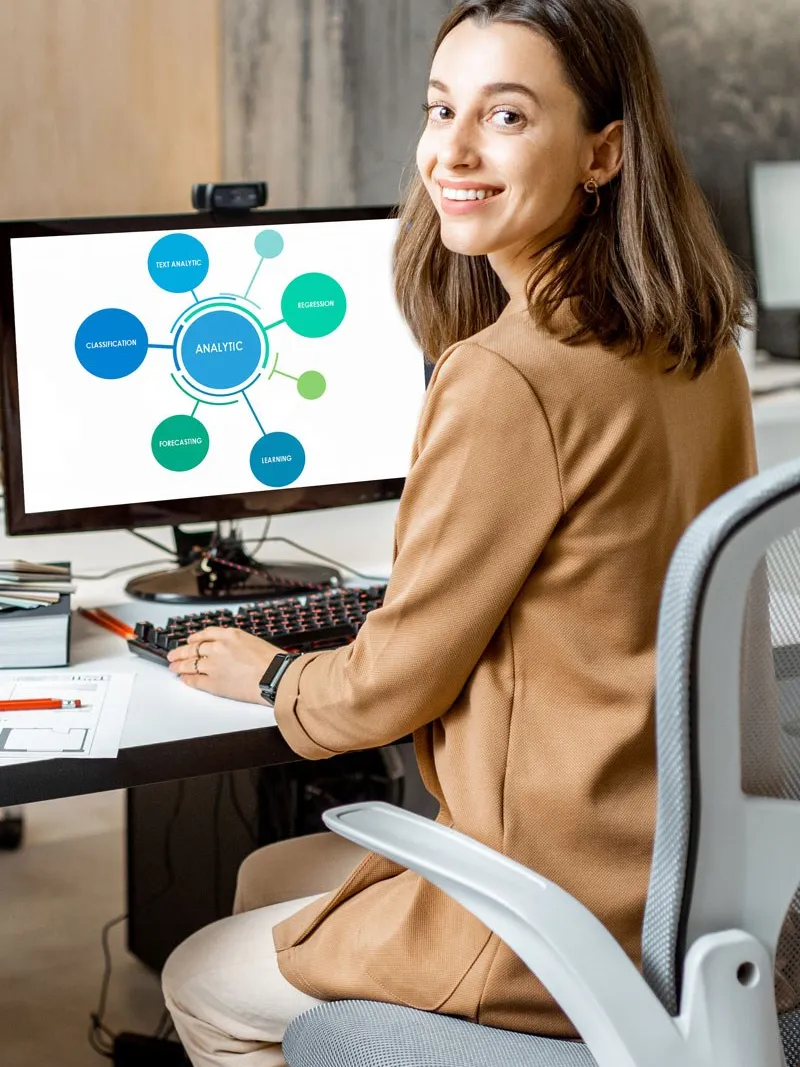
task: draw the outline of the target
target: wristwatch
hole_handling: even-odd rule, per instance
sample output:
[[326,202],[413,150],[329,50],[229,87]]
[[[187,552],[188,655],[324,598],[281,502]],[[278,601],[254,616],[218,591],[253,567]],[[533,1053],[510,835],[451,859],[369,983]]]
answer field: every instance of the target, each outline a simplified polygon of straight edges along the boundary
[[273,658],[260,681],[259,686],[262,697],[270,706],[274,706],[278,685],[281,679],[292,662],[299,657],[301,653],[278,653]]

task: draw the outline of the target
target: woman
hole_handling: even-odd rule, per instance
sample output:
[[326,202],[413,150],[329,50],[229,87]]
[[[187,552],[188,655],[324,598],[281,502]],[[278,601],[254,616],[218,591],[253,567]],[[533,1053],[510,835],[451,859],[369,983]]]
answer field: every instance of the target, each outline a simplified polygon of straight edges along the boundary
[[[301,656],[280,680],[275,705],[277,723],[292,748],[307,759],[389,743],[412,731],[423,781],[440,803],[440,819],[559,883],[598,915],[637,963],[654,828],[654,648],[660,591],[670,556],[686,525],[716,497],[756,471],[749,390],[733,341],[742,322],[743,287],[677,148],[650,46],[627,0],[465,0],[447,17],[436,43],[416,176],[403,207],[395,264],[399,304],[429,358],[436,361],[397,518],[395,563],[385,600],[348,648]],[[323,900],[295,900],[234,916],[195,935],[167,964],[164,989],[179,1032],[195,1065],[281,1063],[278,1043],[290,1018],[319,1000],[360,997],[401,1003],[517,1030],[563,1036],[575,1033],[545,990],[495,935],[417,875],[368,853],[339,888]],[[171,658],[188,685],[258,702],[258,681],[277,650],[231,630],[207,632]],[[240,889],[240,908],[277,898],[264,879],[281,877],[281,845],[249,862]],[[316,846],[315,839],[284,846],[294,852]]]

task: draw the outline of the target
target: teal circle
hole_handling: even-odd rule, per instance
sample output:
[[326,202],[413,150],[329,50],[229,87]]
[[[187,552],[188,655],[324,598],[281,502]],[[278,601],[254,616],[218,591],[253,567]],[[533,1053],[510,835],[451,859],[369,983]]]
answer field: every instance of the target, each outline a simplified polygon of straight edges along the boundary
[[320,273],[307,273],[296,278],[286,287],[281,300],[282,317],[292,331],[303,337],[316,338],[331,334],[340,326],[345,316],[347,304],[345,294],[339,283],[330,276]]
[[257,254],[265,259],[270,259],[275,258],[283,252],[284,244],[284,240],[280,233],[274,230],[265,230],[257,234],[254,243]]
[[209,436],[206,428],[196,417],[185,415],[176,415],[163,420],[152,434],[151,449],[156,460],[162,467],[174,472],[185,472],[198,466],[205,458],[209,449]]
[[251,450],[250,461],[251,471],[258,481],[271,488],[282,488],[297,480],[305,467],[306,458],[304,449],[300,441],[292,435],[284,432],[272,432],[259,439]]

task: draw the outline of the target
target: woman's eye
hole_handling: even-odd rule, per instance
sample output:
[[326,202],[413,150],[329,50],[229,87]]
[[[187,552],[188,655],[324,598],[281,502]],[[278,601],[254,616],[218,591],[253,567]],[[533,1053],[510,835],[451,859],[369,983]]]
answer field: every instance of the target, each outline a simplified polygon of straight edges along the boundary
[[441,122],[446,121],[452,118],[453,114],[452,110],[445,105],[439,104],[425,104],[422,109],[427,113],[429,120]]
[[511,128],[523,125],[523,117],[518,113],[512,110],[506,109],[501,109],[494,112],[490,117],[491,124],[503,128]]

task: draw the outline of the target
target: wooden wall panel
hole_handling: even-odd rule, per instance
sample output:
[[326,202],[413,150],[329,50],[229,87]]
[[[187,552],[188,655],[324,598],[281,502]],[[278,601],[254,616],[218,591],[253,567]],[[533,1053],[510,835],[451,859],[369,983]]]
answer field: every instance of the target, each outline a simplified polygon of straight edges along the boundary
[[398,197],[402,168],[411,155],[420,128],[431,42],[451,0],[223,0],[223,173],[228,179],[267,179],[270,184],[270,205],[287,207],[392,202]]
[[6,218],[40,216],[158,212],[190,209],[190,184],[219,178],[221,167],[220,136],[220,33],[219,0],[2,0],[0,7],[0,216]]

